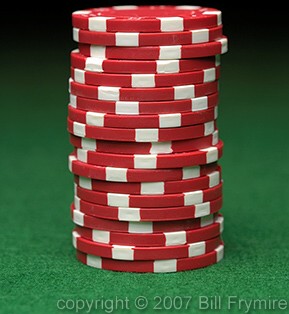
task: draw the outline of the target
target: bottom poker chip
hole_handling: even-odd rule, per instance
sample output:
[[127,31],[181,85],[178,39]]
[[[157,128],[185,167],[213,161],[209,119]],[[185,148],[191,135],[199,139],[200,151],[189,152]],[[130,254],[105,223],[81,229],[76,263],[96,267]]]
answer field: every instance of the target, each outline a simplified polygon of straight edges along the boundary
[[128,272],[142,272],[163,273],[184,271],[188,270],[192,270],[202,268],[215,264],[219,262],[223,259],[224,253],[224,245],[222,242],[216,249],[209,253],[194,257],[175,259],[160,260],[134,261],[129,261],[117,260],[86,254],[80,251],[77,251],[77,259],[84,264],[96,268],[106,270]]

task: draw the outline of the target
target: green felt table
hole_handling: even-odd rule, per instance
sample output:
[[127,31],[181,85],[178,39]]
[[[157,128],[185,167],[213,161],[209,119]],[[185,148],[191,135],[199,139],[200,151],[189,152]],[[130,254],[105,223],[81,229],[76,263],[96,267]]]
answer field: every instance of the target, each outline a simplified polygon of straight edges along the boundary
[[[57,308],[57,300],[111,300],[128,298],[130,309],[114,309],[113,313],[150,313],[156,304],[155,296],[192,297],[187,309],[183,308],[178,313],[199,312],[199,296],[221,296],[224,300],[222,308],[205,312],[225,313],[227,297],[234,295],[241,299],[284,299],[289,302],[288,282],[289,278],[289,230],[288,225],[289,203],[288,199],[289,191],[289,147],[288,46],[278,50],[274,45],[268,51],[265,39],[256,43],[252,35],[246,39],[235,37],[231,38],[230,50],[222,59],[222,75],[220,83],[219,131],[225,144],[224,155],[220,162],[223,168],[224,188],[224,205],[222,211],[225,218],[225,228],[223,236],[225,244],[225,258],[219,264],[195,271],[166,274],[144,274],[122,273],[99,270],[81,264],[76,260],[71,241],[72,224],[69,209],[73,196],[73,178],[67,168],[67,156],[72,150],[66,129],[67,104],[68,100],[69,53],[72,46],[71,42],[59,42],[53,48],[49,42],[42,41],[35,50],[29,48],[32,42],[17,52],[14,44],[1,53],[2,61],[12,55],[11,62],[2,64],[6,74],[1,76],[1,159],[0,206],[1,210],[0,229],[1,244],[0,291],[0,313],[44,313],[77,312],[73,309],[62,310]],[[138,311],[133,302],[140,294],[148,299],[149,305],[145,311]],[[110,313],[109,302],[106,308],[98,303],[99,308],[91,313]],[[235,306],[230,312],[242,313]],[[178,312],[164,309],[156,312]]]

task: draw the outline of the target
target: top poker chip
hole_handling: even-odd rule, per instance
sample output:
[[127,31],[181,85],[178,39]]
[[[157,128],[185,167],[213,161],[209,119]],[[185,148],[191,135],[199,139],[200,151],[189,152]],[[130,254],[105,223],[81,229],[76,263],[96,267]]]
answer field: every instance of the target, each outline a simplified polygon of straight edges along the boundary
[[73,27],[86,30],[102,32],[169,32],[189,30],[204,28],[211,28],[222,24],[221,15],[221,11],[216,9],[197,6],[163,6],[139,6],[130,5],[126,6],[121,6],[94,8],[72,12],[72,21]]

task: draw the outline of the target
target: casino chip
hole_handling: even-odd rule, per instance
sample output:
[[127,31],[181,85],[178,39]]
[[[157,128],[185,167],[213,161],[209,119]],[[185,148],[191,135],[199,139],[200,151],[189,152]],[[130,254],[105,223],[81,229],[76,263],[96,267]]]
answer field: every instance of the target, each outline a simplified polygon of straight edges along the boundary
[[93,255],[87,254],[77,249],[77,259],[84,264],[95,268],[109,270],[127,272],[132,272],[163,273],[176,272],[188,270],[192,270],[206,267],[215,264],[219,262],[223,259],[224,251],[224,246],[222,242],[217,248],[212,251],[208,253],[204,253],[200,255],[195,257],[154,260],[145,260],[129,261],[117,260],[106,258],[101,257],[98,255]]
[[196,227],[189,230],[185,230],[166,232],[159,232],[147,234],[148,233],[131,233],[127,232],[105,231],[80,226],[76,225],[75,229],[82,237],[98,243],[100,243],[143,247],[168,246],[180,245],[188,243],[203,241],[213,238],[222,234],[224,227],[224,220],[223,216],[214,214],[215,215],[209,215],[196,220],[199,222]]
[[77,11],[72,14],[72,22],[73,26],[82,29],[99,32],[143,32],[145,33],[154,32],[158,33],[163,32],[173,32],[196,29],[211,28],[218,26],[222,24],[221,15],[221,11],[213,8],[208,8],[197,6],[140,6],[128,5],[126,6],[118,6],[102,8],[91,8],[84,10]]
[[77,95],[70,94],[70,105],[75,108],[82,110],[88,111],[92,111],[109,114],[108,113],[121,115],[128,116],[134,115],[153,114],[166,114],[170,113],[175,114],[175,113],[192,112],[200,111],[211,108],[217,106],[219,101],[219,96],[217,92],[212,94],[195,98],[181,100],[169,101],[122,101],[104,101],[100,100],[81,97],[75,96]]
[[159,221],[182,220],[202,217],[206,215],[215,213],[222,209],[222,197],[209,201],[200,204],[174,207],[131,208],[127,207],[106,206],[85,201],[77,196],[74,197],[74,204],[75,208],[82,212],[82,213],[100,218],[123,221]]
[[219,83],[221,71],[220,56],[228,51],[228,38],[223,34],[222,13],[218,9],[195,6],[129,6],[80,9],[72,13],[72,37],[78,46],[70,54],[69,101],[67,111],[67,129],[73,150],[68,157],[68,167],[73,176],[74,198],[70,206],[71,218],[76,227],[72,232],[72,241],[78,260],[85,265],[104,270],[128,272],[174,272],[198,269],[218,263],[223,258],[224,248],[222,237],[224,218],[221,213],[223,202],[223,188],[222,171],[219,161],[223,153],[223,142],[219,137],[219,129],[217,125],[219,101]]
[[154,195],[165,194],[172,194],[185,192],[198,190],[202,190],[210,188],[215,186],[221,183],[221,167],[218,167],[216,171],[213,171],[207,174],[197,178],[188,179],[184,180],[168,181],[164,182],[136,182],[128,183],[111,182],[100,180],[92,179],[75,175],[75,183],[82,188],[94,191],[100,191],[109,193],[113,193],[117,191],[121,193],[128,194]]
[[71,51],[71,66],[76,69],[94,72],[118,74],[151,74],[180,73],[196,71],[204,71],[210,68],[216,67],[220,65],[220,55],[208,57],[192,59],[168,60],[128,60],[120,59],[116,60],[112,59],[103,59],[95,57],[87,57],[81,54],[78,49]]
[[77,42],[103,46],[133,46],[131,47],[140,46],[149,46],[189,44],[204,43],[216,40],[222,36],[222,26],[218,26],[213,28],[208,28],[186,31],[177,32],[149,33],[127,32],[98,32],[73,28],[73,39]]

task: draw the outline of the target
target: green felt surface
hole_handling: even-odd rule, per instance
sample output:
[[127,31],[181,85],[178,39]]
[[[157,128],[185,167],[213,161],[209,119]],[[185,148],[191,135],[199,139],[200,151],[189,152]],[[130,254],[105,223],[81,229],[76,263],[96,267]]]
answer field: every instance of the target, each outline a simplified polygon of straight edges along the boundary
[[[7,72],[2,77],[1,118],[1,159],[0,206],[1,210],[0,229],[1,244],[0,291],[0,313],[45,313],[76,312],[72,310],[61,311],[57,309],[57,300],[86,300],[128,298],[130,310],[115,309],[114,313],[141,313],[134,308],[134,299],[141,294],[149,300],[148,309],[143,313],[152,313],[156,303],[155,296],[192,296],[187,310],[183,309],[179,313],[198,313],[198,296],[223,296],[224,302],[222,310],[206,311],[206,313],[224,313],[226,308],[226,298],[232,294],[244,299],[262,298],[268,300],[273,298],[289,300],[288,284],[289,276],[288,220],[289,208],[289,170],[288,119],[289,115],[288,78],[288,48],[265,50],[265,42],[259,42],[255,47],[253,38],[249,49],[237,43],[238,38],[233,38],[229,53],[222,58],[221,98],[219,116],[219,126],[221,137],[225,143],[224,156],[220,162],[223,167],[224,183],[224,205],[222,212],[225,218],[225,258],[221,263],[201,270],[168,274],[141,274],[119,273],[93,269],[77,262],[71,242],[71,231],[73,227],[70,218],[69,206],[73,196],[72,176],[67,169],[67,156],[71,150],[66,129],[68,93],[67,79],[69,75],[69,45],[58,46],[54,49],[47,43],[38,46],[34,52],[22,50],[20,62],[3,65]],[[15,56],[19,53],[12,48],[2,52],[2,56]],[[90,313],[101,313],[110,312],[108,302],[106,308],[95,310]],[[231,313],[245,313],[235,307]],[[154,310],[172,313],[176,311]]]

